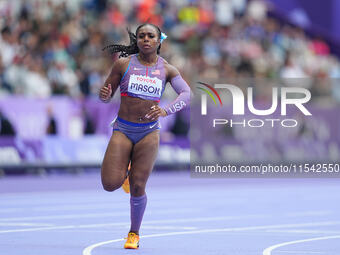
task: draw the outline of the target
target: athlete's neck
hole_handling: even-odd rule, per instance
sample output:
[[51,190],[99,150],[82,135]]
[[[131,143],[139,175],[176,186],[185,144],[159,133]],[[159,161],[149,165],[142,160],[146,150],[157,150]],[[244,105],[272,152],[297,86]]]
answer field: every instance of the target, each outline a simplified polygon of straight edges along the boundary
[[156,63],[158,59],[158,55],[156,54],[144,54],[141,52],[139,52],[138,56],[137,56],[140,61],[141,62],[147,65],[152,65],[156,64]]

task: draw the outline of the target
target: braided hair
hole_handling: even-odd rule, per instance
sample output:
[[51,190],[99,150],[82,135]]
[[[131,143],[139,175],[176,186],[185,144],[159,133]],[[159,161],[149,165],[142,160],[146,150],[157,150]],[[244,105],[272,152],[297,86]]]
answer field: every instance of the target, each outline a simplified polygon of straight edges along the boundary
[[[139,52],[139,49],[137,45],[137,35],[140,29],[145,26],[150,25],[157,29],[158,38],[161,38],[161,31],[159,27],[153,24],[149,23],[144,23],[137,27],[135,34],[133,33],[127,28],[127,33],[128,31],[130,41],[129,45],[115,44],[109,45],[103,48],[103,52],[105,50],[109,50],[111,54],[116,54],[114,53],[120,52],[119,58],[123,57],[127,57],[130,55],[135,54]],[[161,44],[160,44],[157,50],[157,54],[161,53],[160,52]]]

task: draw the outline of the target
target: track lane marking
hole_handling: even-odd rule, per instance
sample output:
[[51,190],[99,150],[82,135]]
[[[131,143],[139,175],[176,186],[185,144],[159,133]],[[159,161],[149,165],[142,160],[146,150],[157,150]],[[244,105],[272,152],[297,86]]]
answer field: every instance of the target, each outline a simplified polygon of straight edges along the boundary
[[333,239],[339,239],[340,237],[340,235],[335,235],[333,236],[328,236],[320,237],[305,239],[298,240],[281,243],[271,246],[267,248],[263,251],[263,255],[271,255],[271,252],[276,249],[282,247],[294,244],[309,242],[324,240]]
[[[141,239],[144,238],[158,237],[169,236],[180,235],[199,234],[203,233],[226,232],[234,232],[241,231],[258,230],[274,228],[280,228],[306,226],[325,226],[337,224],[340,224],[340,222],[329,222],[325,221],[327,222],[313,222],[309,223],[291,224],[268,225],[253,226],[247,227],[224,228],[216,229],[208,229],[189,231],[168,232],[168,233],[155,234],[140,236]],[[117,239],[105,241],[93,244],[87,247],[83,250],[83,255],[91,255],[92,250],[98,247],[108,244],[122,241],[125,239],[123,238],[119,238],[121,239]],[[262,254],[265,255],[271,255],[269,254]]]

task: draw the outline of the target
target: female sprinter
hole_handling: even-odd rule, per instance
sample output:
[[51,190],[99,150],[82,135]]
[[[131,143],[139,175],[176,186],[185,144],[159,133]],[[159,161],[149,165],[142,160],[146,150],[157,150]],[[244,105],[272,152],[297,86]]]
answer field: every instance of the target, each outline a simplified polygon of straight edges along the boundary
[[[177,69],[165,61],[159,54],[162,40],[166,37],[156,25],[146,23],[139,26],[134,34],[129,31],[130,45],[109,45],[103,49],[109,48],[112,53],[120,52],[120,58],[114,62],[111,73],[100,90],[99,96],[102,101],[108,102],[119,86],[121,95],[121,102],[118,115],[113,125],[113,133],[111,137],[102,163],[101,174],[103,187],[107,191],[113,191],[121,187],[125,179],[129,162],[132,162],[128,177],[130,184],[131,227],[124,248],[129,249],[137,249],[139,245],[139,231],[147,201],[145,189],[148,178],[152,170],[158,152],[160,127],[158,119],[160,116],[164,117],[179,111],[187,106],[190,100],[190,88],[181,76]],[[171,104],[164,108],[158,106],[161,97],[167,82],[171,83],[178,96]]]

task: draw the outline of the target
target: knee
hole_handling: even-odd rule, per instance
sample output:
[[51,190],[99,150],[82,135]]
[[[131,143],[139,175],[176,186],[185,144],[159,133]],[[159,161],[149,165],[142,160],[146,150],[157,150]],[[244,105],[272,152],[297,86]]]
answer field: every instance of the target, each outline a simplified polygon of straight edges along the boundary
[[120,188],[122,185],[124,181],[125,177],[123,173],[120,173],[123,171],[120,171],[113,169],[104,168],[104,166],[102,166],[101,173],[101,180],[103,188],[106,191],[112,192],[113,191]]
[[121,187],[121,185],[114,184],[108,183],[103,183],[103,189],[106,191],[111,192]]
[[116,182],[104,181],[103,179],[102,183],[103,189],[106,191],[111,192],[120,188],[122,184],[122,182]]
[[145,191],[145,183],[142,181],[135,181],[130,184],[130,191],[132,196],[140,196],[144,195]]

